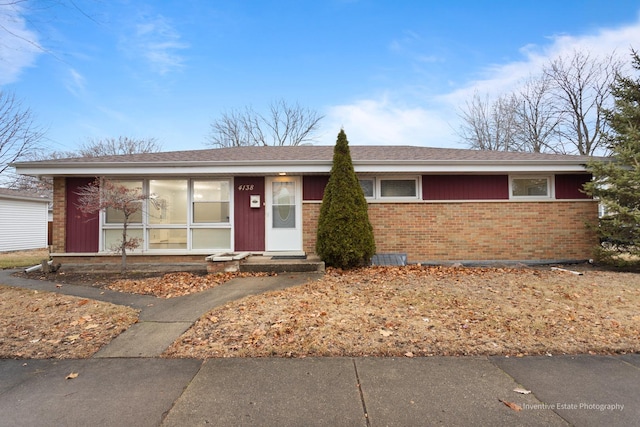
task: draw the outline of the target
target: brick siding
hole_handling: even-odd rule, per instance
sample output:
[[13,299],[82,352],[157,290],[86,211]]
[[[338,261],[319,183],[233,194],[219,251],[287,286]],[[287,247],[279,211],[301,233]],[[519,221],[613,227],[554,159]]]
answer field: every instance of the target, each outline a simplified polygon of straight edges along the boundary
[[[378,253],[400,252],[407,253],[409,262],[468,260],[518,260],[525,261],[548,260],[578,260],[591,258],[593,249],[597,243],[597,237],[585,224],[597,221],[597,201],[518,202],[417,203],[369,203],[369,217],[373,227]],[[305,203],[303,207],[304,249],[308,252],[315,252],[316,230],[320,207],[320,203]]]
[[53,184],[53,214],[52,237],[52,253],[64,253],[66,249],[66,179],[63,177],[55,177]]

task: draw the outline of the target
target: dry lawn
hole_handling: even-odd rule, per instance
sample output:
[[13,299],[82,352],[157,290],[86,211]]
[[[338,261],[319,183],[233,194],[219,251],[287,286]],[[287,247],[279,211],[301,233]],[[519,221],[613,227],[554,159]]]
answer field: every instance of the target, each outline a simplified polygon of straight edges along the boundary
[[[409,266],[405,267],[376,267],[347,272],[330,270],[320,279],[301,286],[249,297],[229,303],[206,314],[165,352],[164,357],[187,358],[242,357],[369,356],[485,355],[512,355],[640,352],[640,274],[609,272],[582,266],[583,276],[545,268],[466,268]],[[136,321],[137,313],[129,308],[83,299],[48,293],[14,289],[0,286],[0,358],[78,358],[89,357]],[[216,286],[238,275],[234,274],[198,276],[188,273],[167,274],[161,277],[116,280],[112,277],[94,277],[60,273],[47,278],[66,283],[80,283],[166,298],[197,292]]]
[[413,266],[370,268],[349,272],[329,271],[321,280],[298,287],[245,298],[209,312],[166,351],[165,356],[195,358],[234,357],[379,356],[478,355],[514,355],[640,352],[640,275],[589,270],[582,275],[544,269],[467,268],[423,267]]
[[0,358],[89,358],[106,344],[137,321],[137,312],[131,308],[85,299],[44,292],[0,286]]
[[28,267],[39,264],[44,260],[49,260],[49,253],[48,249],[37,249],[35,250],[4,252],[0,253],[0,269],[9,269],[23,267]]

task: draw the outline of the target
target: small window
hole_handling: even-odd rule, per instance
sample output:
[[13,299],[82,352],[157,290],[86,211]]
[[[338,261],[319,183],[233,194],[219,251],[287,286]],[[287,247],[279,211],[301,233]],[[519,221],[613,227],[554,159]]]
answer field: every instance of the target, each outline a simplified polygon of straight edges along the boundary
[[380,196],[383,198],[415,198],[417,195],[417,181],[414,179],[380,179]]
[[515,177],[511,179],[511,197],[536,198],[547,198],[551,197],[550,186],[550,179],[547,177]]
[[364,194],[365,198],[371,198],[375,197],[374,188],[375,190],[375,182],[373,178],[361,178],[363,179],[359,179],[359,182]]

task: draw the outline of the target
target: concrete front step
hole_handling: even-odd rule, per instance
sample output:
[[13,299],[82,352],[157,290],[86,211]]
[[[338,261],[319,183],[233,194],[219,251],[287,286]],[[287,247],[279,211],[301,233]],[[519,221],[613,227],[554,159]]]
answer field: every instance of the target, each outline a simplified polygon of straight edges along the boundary
[[207,270],[210,272],[227,271],[279,273],[288,272],[325,272],[325,263],[315,256],[306,256],[298,254],[284,254],[280,253],[276,254],[266,253],[267,254],[236,257],[232,254],[219,254],[207,258]]

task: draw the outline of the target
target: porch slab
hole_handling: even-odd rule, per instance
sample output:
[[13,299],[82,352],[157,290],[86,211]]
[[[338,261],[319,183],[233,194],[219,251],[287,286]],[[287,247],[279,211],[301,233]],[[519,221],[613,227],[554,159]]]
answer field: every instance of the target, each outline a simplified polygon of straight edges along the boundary
[[314,255],[308,256],[304,258],[293,259],[293,255],[290,259],[274,259],[272,254],[266,255],[254,255],[248,257],[240,263],[239,270],[242,272],[273,272],[277,273],[292,272],[319,272],[321,273],[325,271],[325,264],[320,258]]

